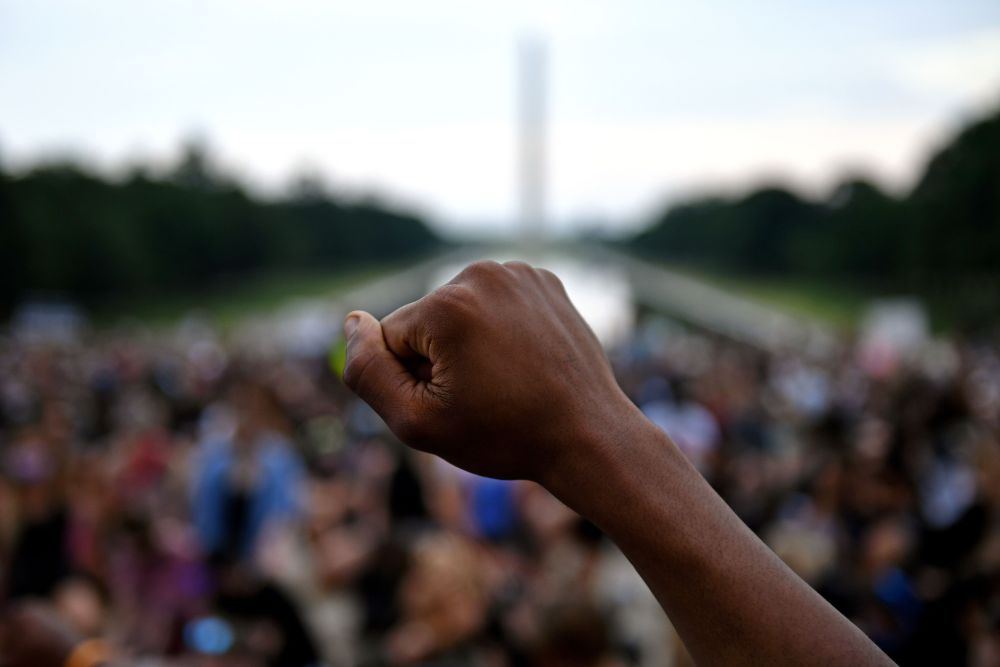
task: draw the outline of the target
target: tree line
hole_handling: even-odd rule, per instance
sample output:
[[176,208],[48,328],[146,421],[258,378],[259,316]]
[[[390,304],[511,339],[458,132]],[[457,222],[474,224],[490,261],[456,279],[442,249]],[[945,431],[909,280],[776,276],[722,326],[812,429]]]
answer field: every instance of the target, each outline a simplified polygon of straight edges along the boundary
[[213,166],[203,147],[191,145],[171,172],[157,177],[140,167],[123,179],[112,180],[76,164],[45,164],[18,175],[0,169],[0,314],[36,293],[53,294],[87,303],[107,298],[200,289],[219,280],[266,270],[333,268],[353,264],[411,257],[429,251],[442,242],[419,216],[368,201],[348,201],[330,194],[315,181],[303,180],[288,197],[261,199]]
[[965,325],[1000,321],[1000,111],[966,126],[950,143],[933,154],[913,189],[903,196],[893,196],[866,178],[847,178],[823,200],[812,200],[781,186],[764,187],[740,196],[706,196],[665,209],[642,231],[625,242],[638,254],[749,274],[828,279],[883,293],[913,293],[924,296],[948,318]]

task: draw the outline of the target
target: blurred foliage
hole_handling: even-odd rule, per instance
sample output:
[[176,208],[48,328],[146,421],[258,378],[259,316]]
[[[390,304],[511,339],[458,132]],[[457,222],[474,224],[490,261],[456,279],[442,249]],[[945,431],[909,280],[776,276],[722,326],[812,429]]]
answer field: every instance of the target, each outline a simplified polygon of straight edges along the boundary
[[782,187],[766,187],[740,197],[706,197],[666,209],[649,228],[626,241],[632,250],[644,255],[760,276],[816,280],[832,280],[879,293],[913,293],[924,296],[939,316],[961,325],[980,325],[1000,318],[1000,112],[964,128],[952,142],[933,155],[914,189],[904,197],[895,198],[864,178],[848,178],[824,201],[809,201]]
[[104,298],[88,310],[91,320],[99,326],[113,325],[125,321],[144,324],[152,327],[169,326],[192,314],[224,331],[248,318],[276,312],[291,301],[333,298],[344,291],[406,267],[411,260],[406,258],[396,261],[380,261],[366,262],[362,265],[339,266],[303,271],[287,269],[268,270],[218,279],[208,286],[197,290],[185,289],[158,291],[153,295],[135,294]]
[[31,293],[52,293],[90,303],[111,298],[194,290],[263,271],[305,271],[396,260],[421,254],[442,243],[419,217],[370,202],[348,202],[327,193],[315,182],[302,182],[291,196],[266,201],[250,194],[239,183],[214,169],[203,148],[191,144],[177,166],[166,176],[156,177],[138,168],[123,180],[113,181],[73,164],[48,164],[19,175],[0,173],[0,311],[7,310]]

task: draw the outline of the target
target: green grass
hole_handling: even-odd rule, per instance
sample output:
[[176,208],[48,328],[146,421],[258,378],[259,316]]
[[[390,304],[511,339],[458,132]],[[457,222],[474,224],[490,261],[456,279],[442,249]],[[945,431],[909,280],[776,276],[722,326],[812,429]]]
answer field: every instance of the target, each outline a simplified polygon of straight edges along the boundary
[[796,316],[815,320],[838,329],[852,329],[857,325],[871,299],[879,296],[864,291],[856,286],[810,279],[752,276],[701,267],[664,263],[665,267],[724,290],[736,295]]
[[331,270],[266,273],[224,281],[200,291],[176,291],[149,296],[124,298],[102,304],[93,310],[94,321],[100,327],[110,326],[123,321],[136,322],[153,327],[168,326],[193,313],[222,328],[228,328],[249,316],[270,312],[291,301],[301,298],[331,297],[350,288],[402,267],[398,262],[347,267]]

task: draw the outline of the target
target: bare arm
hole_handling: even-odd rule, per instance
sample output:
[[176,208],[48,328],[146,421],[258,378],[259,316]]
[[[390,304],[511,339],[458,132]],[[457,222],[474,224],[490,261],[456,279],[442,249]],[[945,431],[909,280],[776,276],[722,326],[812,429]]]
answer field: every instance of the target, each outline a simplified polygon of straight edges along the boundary
[[701,664],[824,665],[879,665],[892,663],[867,637],[800,579],[741,522],[669,439],[635,409],[623,431],[595,435],[590,450],[591,463],[569,478],[550,480],[548,488],[570,506],[602,527],[625,553],[657,597],[695,660]]
[[597,340],[570,303],[556,277],[525,264],[484,262],[470,266],[448,285],[378,321],[362,311],[350,314],[345,325],[349,338],[345,382],[380,413],[393,431],[407,444],[441,456],[470,471],[496,477],[533,479],[601,527],[623,550],[661,602],[694,658],[703,664],[832,665],[892,664],[864,635],[787,568],[727,507],[666,435],[649,422],[620,390]]

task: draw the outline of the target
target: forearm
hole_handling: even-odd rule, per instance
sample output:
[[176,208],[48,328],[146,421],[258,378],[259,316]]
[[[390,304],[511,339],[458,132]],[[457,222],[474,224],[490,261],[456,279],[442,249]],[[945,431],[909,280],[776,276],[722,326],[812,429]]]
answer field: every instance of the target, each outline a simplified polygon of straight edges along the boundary
[[892,664],[886,657],[857,629],[784,565],[735,515],[669,439],[629,404],[626,417],[597,436],[582,436],[581,456],[563,464],[558,476],[545,482],[558,497],[601,527],[627,555],[664,607],[694,658],[702,664],[804,664],[847,665]]

